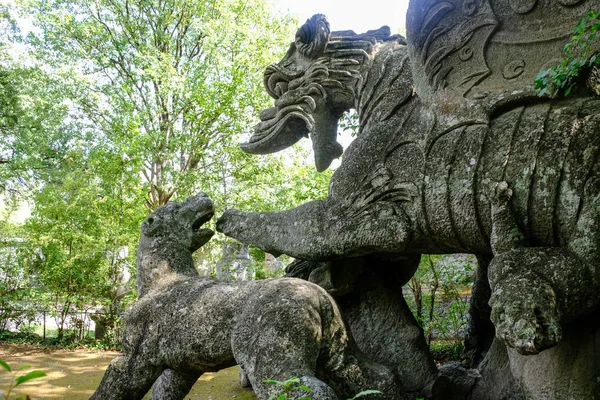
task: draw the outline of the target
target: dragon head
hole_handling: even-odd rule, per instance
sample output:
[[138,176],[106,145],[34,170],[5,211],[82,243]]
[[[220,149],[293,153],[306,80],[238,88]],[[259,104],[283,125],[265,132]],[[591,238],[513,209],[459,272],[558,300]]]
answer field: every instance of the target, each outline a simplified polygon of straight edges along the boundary
[[353,107],[355,98],[354,89],[359,76],[358,67],[362,61],[357,60],[367,55],[365,48],[372,44],[359,40],[343,40],[352,35],[359,37],[352,31],[330,33],[329,23],[324,15],[318,14],[310,18],[296,33],[295,40],[282,60],[278,63],[267,67],[264,77],[264,85],[267,91],[275,100],[274,107],[263,110],[260,115],[261,122],[257,124],[254,134],[247,143],[240,145],[243,150],[252,154],[265,154],[279,151],[292,145],[303,137],[310,137],[313,145],[316,169],[322,171],[328,168],[331,162],[342,154],[343,148],[337,141],[337,133],[338,121],[344,112]]

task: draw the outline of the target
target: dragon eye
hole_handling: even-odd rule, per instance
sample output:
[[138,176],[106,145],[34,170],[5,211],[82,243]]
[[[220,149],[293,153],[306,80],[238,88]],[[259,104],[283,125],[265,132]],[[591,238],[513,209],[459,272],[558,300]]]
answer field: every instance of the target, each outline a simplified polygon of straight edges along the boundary
[[147,221],[148,225],[152,225],[154,222],[154,218],[151,217],[147,219]]

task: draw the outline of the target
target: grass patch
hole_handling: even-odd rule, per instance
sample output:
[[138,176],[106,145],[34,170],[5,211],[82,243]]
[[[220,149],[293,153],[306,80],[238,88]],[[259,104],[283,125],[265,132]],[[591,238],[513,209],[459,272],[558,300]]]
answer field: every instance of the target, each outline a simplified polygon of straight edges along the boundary
[[464,358],[464,345],[462,341],[447,341],[435,340],[430,345],[430,351],[436,364],[442,364],[451,361],[457,361],[462,362]]

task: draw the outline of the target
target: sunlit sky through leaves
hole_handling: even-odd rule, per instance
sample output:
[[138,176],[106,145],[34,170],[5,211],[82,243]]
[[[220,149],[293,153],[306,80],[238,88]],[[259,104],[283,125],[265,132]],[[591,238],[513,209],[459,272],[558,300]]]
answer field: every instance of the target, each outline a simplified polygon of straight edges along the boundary
[[325,14],[328,18],[332,30],[353,30],[357,33],[362,33],[388,24],[393,33],[399,33],[404,31],[406,11],[408,6],[408,0],[284,0],[272,0],[277,8],[284,12],[288,10],[299,17],[302,23],[314,14],[318,13]]
[[[276,9],[284,13],[289,12],[297,16],[301,24],[315,13],[325,14],[328,18],[332,30],[353,30],[357,33],[361,33],[387,25],[391,28],[392,33],[405,33],[405,18],[409,0],[271,0],[274,4]],[[23,203],[23,209],[13,215],[14,219],[21,221],[30,214],[27,206]],[[348,133],[342,133],[339,140],[345,148],[353,140]],[[26,20],[18,20],[23,33],[32,29],[31,24]],[[17,52],[25,50],[20,45],[16,47]],[[306,139],[303,144],[310,148],[310,142]],[[2,200],[0,196],[0,213],[2,210]],[[337,160],[332,167],[336,167],[340,164]],[[7,0],[9,5],[15,0]],[[308,164],[312,164],[312,160],[307,160]]]

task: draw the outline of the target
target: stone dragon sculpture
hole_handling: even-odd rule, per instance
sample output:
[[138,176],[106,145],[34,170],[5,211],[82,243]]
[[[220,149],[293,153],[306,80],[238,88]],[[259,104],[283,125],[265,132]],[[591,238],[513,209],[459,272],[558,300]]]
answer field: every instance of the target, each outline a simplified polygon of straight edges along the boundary
[[[275,254],[284,253],[304,260],[325,261],[372,254],[471,253],[492,261],[481,275],[491,293],[490,306],[496,337],[522,355],[533,355],[560,343],[564,325],[595,312],[599,303],[600,267],[600,100],[584,86],[567,98],[539,98],[532,87],[536,74],[554,61],[550,57],[559,53],[572,28],[590,7],[600,8],[596,1],[509,1],[461,0],[435,1],[411,0],[407,21],[408,42],[384,28],[358,35],[351,31],[331,32],[324,16],[316,14],[300,28],[285,58],[265,71],[265,86],[276,106],[262,112],[254,135],[241,149],[256,154],[278,151],[307,136],[312,140],[317,170],[323,170],[342,152],[337,139],[337,121],[345,110],[356,109],[360,123],[359,135],[344,153],[343,161],[332,177],[328,197],[286,211],[268,213],[227,210],[217,222],[217,231]],[[585,383],[573,390],[586,398],[599,385]],[[550,24],[550,12],[563,12],[560,24]]]
[[356,347],[345,326],[336,304],[323,288],[300,279],[285,278],[256,281],[223,282],[198,276],[191,254],[209,240],[214,232],[200,227],[213,216],[213,202],[201,192],[180,203],[169,203],[155,211],[143,221],[137,261],[139,298],[127,314],[123,342],[123,353],[112,361],[92,399],[141,399],[152,386],[152,399],[183,399],[201,375],[239,364],[243,369],[259,398],[264,400],[280,388],[263,381],[267,379],[285,380],[293,376],[300,377],[302,384],[310,388],[312,399],[334,400],[341,396],[350,397],[365,389],[380,389],[384,394],[379,399],[409,399],[390,368],[367,360]]

